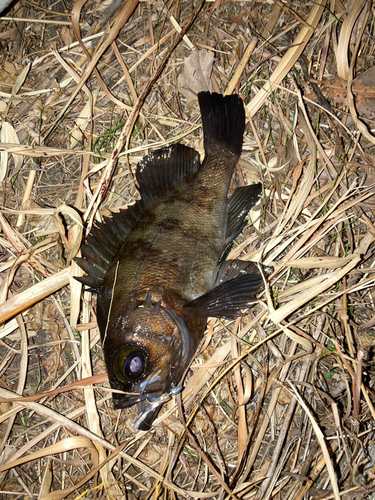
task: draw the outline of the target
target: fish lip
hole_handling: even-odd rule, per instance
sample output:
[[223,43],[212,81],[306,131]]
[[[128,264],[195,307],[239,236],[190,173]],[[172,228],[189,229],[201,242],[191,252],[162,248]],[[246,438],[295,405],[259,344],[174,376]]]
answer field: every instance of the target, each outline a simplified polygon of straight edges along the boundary
[[138,403],[138,416],[133,424],[133,428],[136,430],[147,431],[151,429],[154,420],[159,412],[160,409],[163,404],[170,400],[171,396],[170,393],[158,393],[161,395],[158,397],[154,396],[152,400],[148,399],[142,401]]
[[112,397],[113,405],[114,409],[118,410],[119,409],[123,409],[146,400],[152,402],[160,398],[164,393],[162,392],[156,392],[154,393],[144,393],[140,395],[136,396],[128,397],[124,398]]

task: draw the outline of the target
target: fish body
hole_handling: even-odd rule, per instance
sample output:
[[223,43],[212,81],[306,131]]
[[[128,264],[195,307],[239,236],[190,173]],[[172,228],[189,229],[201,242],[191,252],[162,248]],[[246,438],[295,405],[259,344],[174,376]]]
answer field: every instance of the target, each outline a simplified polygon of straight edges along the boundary
[[0,13],[2,13],[12,2],[12,0],[0,0]]
[[98,293],[97,315],[106,366],[111,387],[124,392],[113,394],[114,408],[123,408],[137,403],[139,408],[139,429],[148,429],[168,394],[179,391],[179,384],[203,336],[208,316],[232,318],[242,315],[262,285],[263,279],[255,264],[238,260],[225,260],[232,240],[244,229],[246,213],[260,198],[261,188],[260,184],[238,188],[228,201],[229,184],[241,152],[245,122],[243,103],[237,95],[223,97],[217,94],[201,93],[198,97],[202,116],[205,156],[201,165],[198,154],[194,149],[178,144],[151,153],[138,164],[136,173],[141,200],[94,228],[82,249],[83,259],[77,259],[78,264],[87,272],[87,276],[78,279]]

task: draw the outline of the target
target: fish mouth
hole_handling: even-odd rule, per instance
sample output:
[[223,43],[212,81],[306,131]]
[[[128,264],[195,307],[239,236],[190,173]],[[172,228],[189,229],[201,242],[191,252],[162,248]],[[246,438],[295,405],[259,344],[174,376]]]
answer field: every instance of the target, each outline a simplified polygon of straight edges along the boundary
[[145,393],[129,397],[128,395],[121,397],[121,395],[112,396],[113,405],[114,409],[118,410],[119,409],[123,409],[132,406],[132,405],[141,403],[146,400],[152,402],[159,399],[163,396],[163,392],[158,392],[154,393]]
[[133,428],[136,430],[147,431],[151,429],[152,424],[158,413],[160,409],[163,404],[171,399],[171,396],[168,394],[164,394],[157,398],[152,401],[148,400],[144,400],[138,403],[138,416],[133,424]]
[[128,393],[113,393],[112,398],[114,409],[121,409],[126,408],[135,404],[139,404],[146,400],[150,402],[153,402],[163,397],[167,391],[168,384],[162,384],[158,372],[154,373],[152,378],[148,378],[138,385],[136,391],[132,395]]
[[163,404],[171,399],[171,393],[166,393],[158,392],[156,393],[139,395],[124,399],[113,398],[113,404],[115,409],[121,409],[126,408],[135,404],[138,404],[138,415],[132,427],[136,430],[149,431],[154,420]]

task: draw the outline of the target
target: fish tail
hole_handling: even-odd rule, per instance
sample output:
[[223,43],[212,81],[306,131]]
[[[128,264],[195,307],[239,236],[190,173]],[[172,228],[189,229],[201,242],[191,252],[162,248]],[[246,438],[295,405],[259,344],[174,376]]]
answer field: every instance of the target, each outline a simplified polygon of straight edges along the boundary
[[245,115],[243,102],[238,95],[223,96],[219,94],[204,92],[200,92],[198,96],[202,119],[204,139],[204,146],[206,153],[215,148],[222,147],[239,157],[242,149],[243,136],[245,125]]

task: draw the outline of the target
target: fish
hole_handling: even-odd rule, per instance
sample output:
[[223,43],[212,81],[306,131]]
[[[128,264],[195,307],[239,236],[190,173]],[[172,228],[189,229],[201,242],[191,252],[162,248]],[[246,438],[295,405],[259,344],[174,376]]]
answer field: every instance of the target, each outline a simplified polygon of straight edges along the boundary
[[0,0],[0,13],[1,13],[11,4],[13,0]]
[[264,285],[262,271],[256,263],[228,258],[230,248],[245,226],[247,213],[261,199],[262,187],[260,183],[236,188],[232,195],[228,196],[231,180],[241,154],[245,124],[244,103],[238,95],[225,96],[202,91],[198,96],[202,120],[205,156],[202,164],[197,150],[179,143],[150,152],[137,166],[135,175],[140,196],[136,203],[105,218],[93,228],[81,250],[83,257],[74,259],[87,275],[77,279],[97,295],[97,319],[110,386],[115,390],[112,397],[115,410],[138,404],[136,427],[141,430],[149,430],[162,405],[182,389],[181,382],[203,337],[208,317],[233,319],[245,314]]

